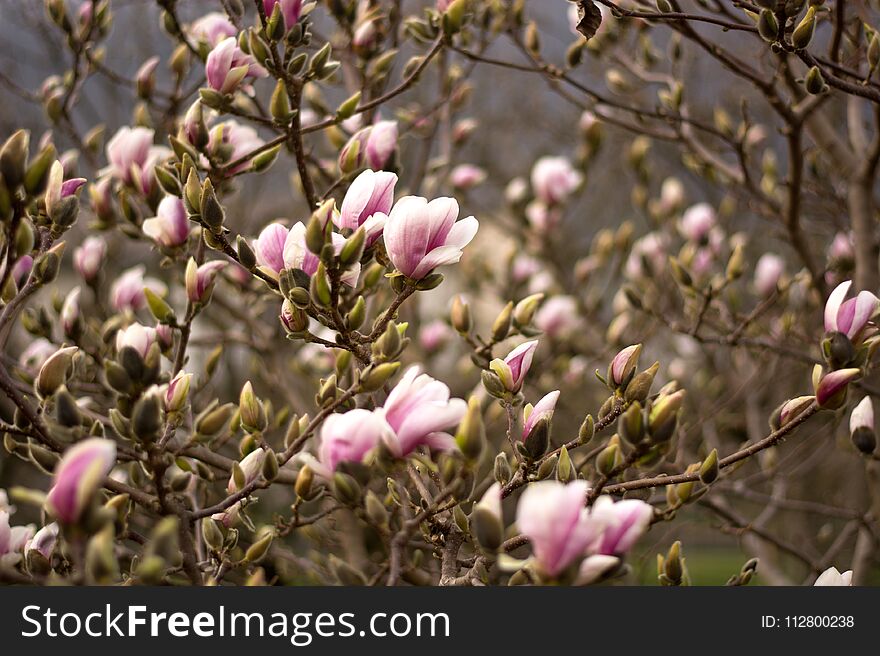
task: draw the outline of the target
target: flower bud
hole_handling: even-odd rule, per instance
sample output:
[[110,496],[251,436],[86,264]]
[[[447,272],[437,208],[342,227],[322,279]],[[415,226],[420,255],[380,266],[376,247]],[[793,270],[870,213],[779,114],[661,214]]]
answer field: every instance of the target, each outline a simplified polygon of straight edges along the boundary
[[849,383],[861,377],[862,373],[860,369],[854,368],[849,368],[833,371],[823,376],[816,387],[816,401],[819,406],[824,409],[836,409],[842,406],[845,400],[847,388]]
[[702,463],[699,470],[699,474],[701,482],[707,485],[713,482],[717,479],[719,472],[719,466],[717,449],[713,449]]
[[627,347],[616,354],[609,365],[607,376],[608,385],[618,388],[625,388],[631,380],[634,374],[642,348],[642,344],[635,344]]
[[807,92],[813,95],[817,95],[823,92],[827,89],[822,73],[818,66],[812,66],[806,74],[804,82]]
[[774,13],[768,9],[762,9],[759,15],[757,28],[760,36],[766,41],[770,43],[774,43],[778,40],[779,32],[779,25]]
[[295,482],[294,489],[297,496],[305,500],[308,500],[312,498],[314,475],[314,471],[308,465],[304,465],[299,471]]
[[599,473],[604,476],[609,476],[619,468],[623,463],[623,455],[618,443],[613,442],[597,455],[595,463],[596,468]]
[[486,440],[484,427],[479,399],[475,396],[471,396],[468,401],[467,410],[459,426],[455,436],[456,443],[465,458],[473,462],[478,460],[482,452]]
[[361,487],[354,478],[341,472],[336,472],[333,476],[332,484],[334,496],[342,503],[346,505],[354,506],[359,503],[361,496]]
[[791,37],[792,44],[795,49],[802,50],[808,47],[814,35],[816,22],[815,15],[816,11],[814,6],[809,6],[807,11],[804,17],[794,30]]
[[205,543],[211,551],[216,553],[222,551],[224,544],[224,538],[222,533],[216,522],[213,518],[207,517],[201,521],[202,536]]
[[0,150],[0,174],[3,178],[3,182],[10,191],[14,191],[25,179],[29,146],[29,132],[25,130],[18,130],[8,138]]
[[511,325],[513,309],[514,307],[513,302],[508,302],[497,316],[492,326],[492,339],[497,342],[504,340],[508,335]]
[[568,450],[566,446],[563,446],[560,450],[556,470],[556,479],[560,482],[565,484],[566,483],[577,478],[577,473],[575,469]]
[[850,429],[851,439],[853,443],[859,451],[865,454],[872,454],[875,450],[877,441],[874,423],[874,418],[873,405],[870,397],[866,396],[853,410],[850,419]]
[[249,547],[245,554],[244,561],[247,563],[255,563],[262,559],[268,552],[274,538],[274,533],[268,531],[264,536],[260,538]]
[[627,385],[624,397],[627,403],[637,402],[643,404],[647,399],[659,368],[659,362],[655,362],[651,367],[635,375],[631,382]]
[[494,479],[503,486],[507,484],[511,478],[512,472],[508,459],[505,453],[501,452],[496,457],[494,461],[493,470]]
[[521,300],[515,307],[513,315],[516,327],[522,327],[527,326],[531,323],[537,309],[545,295],[542,293],[537,293],[529,296]]
[[452,326],[462,335],[468,334],[473,326],[469,305],[462,296],[458,295],[453,298],[450,318]]
[[482,549],[488,552],[494,552],[498,550],[503,541],[504,528],[501,511],[501,485],[496,481],[486,492],[478,503],[474,505],[469,522],[471,531],[476,541]]
[[259,432],[265,429],[268,422],[265,408],[262,402],[258,399],[254,393],[251,382],[247,381],[240,392],[239,405],[242,426],[247,430],[251,432]]
[[645,430],[642,408],[638,401],[632,403],[620,417],[618,421],[618,433],[623,440],[633,445],[638,444],[644,438]]
[[42,398],[46,398],[52,395],[59,387],[65,383],[74,356],[79,349],[74,346],[60,349],[46,359],[41,367],[34,384],[37,394]]
[[595,434],[595,424],[592,415],[588,414],[579,428],[578,439],[580,445],[584,445],[590,442],[593,438]]

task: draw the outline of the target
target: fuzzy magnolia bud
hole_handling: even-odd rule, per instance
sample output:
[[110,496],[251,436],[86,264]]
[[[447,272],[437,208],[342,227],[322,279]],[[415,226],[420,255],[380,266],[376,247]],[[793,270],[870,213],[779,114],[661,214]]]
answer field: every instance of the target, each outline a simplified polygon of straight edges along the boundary
[[465,335],[469,333],[472,327],[472,320],[469,305],[459,294],[453,298],[450,318],[452,326],[461,334]]
[[482,549],[491,552],[497,551],[503,541],[504,527],[501,514],[501,486],[496,481],[486,492],[480,501],[474,507],[470,517],[470,528],[475,539]]
[[511,480],[512,472],[506,453],[502,452],[495,457],[493,468],[493,474],[496,481],[502,485],[505,485]]
[[71,346],[59,350],[46,359],[39,372],[35,382],[35,388],[38,395],[42,398],[49,397],[66,382],[68,372],[78,348]]
[[643,438],[645,433],[645,429],[642,408],[639,402],[636,401],[631,404],[618,420],[618,432],[621,438],[630,444],[638,444]]
[[650,368],[635,375],[631,382],[627,386],[624,397],[626,402],[630,403],[635,402],[643,404],[648,397],[656,375],[659,370],[659,362],[655,362]]
[[475,395],[468,400],[468,408],[458,427],[455,437],[456,443],[463,455],[469,460],[474,461],[478,460],[485,443],[485,429],[482,418],[482,412],[479,400]]
[[255,395],[250,381],[247,381],[240,392],[239,409],[242,426],[246,429],[252,432],[259,432],[265,429],[267,425],[267,418],[265,408],[262,403]]
[[510,330],[513,310],[514,306],[512,302],[508,302],[502,310],[497,316],[492,327],[492,337],[494,341],[501,341],[506,338]]
[[597,455],[595,463],[596,468],[599,473],[604,476],[609,476],[621,466],[623,462],[623,456],[619,444],[614,441]]
[[305,500],[309,500],[312,496],[312,489],[314,478],[314,471],[307,465],[301,468],[297,476],[294,488],[297,496]]
[[765,41],[772,43],[778,41],[779,31],[779,24],[773,12],[768,9],[762,9],[759,16],[757,25],[759,34]]
[[800,50],[808,47],[814,35],[816,23],[815,15],[816,11],[814,6],[810,6],[807,11],[804,17],[794,30],[791,38],[793,47]]
[[713,449],[711,452],[702,463],[699,470],[699,474],[701,482],[708,485],[716,480],[719,474],[719,465],[717,449]]

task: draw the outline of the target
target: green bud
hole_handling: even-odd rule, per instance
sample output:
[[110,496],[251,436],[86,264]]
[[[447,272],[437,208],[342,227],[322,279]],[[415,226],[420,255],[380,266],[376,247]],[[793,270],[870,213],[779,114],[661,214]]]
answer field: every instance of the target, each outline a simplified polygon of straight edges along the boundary
[[821,72],[818,66],[812,66],[809,70],[805,78],[805,87],[808,93],[813,95],[817,95],[825,91],[827,87]]
[[396,373],[400,366],[400,362],[387,362],[371,366],[365,370],[361,379],[360,390],[363,392],[372,392],[381,389],[390,378]]
[[72,346],[60,349],[46,359],[41,367],[34,384],[36,392],[40,398],[48,398],[65,383],[71,365],[78,348]]
[[161,402],[158,394],[148,394],[140,399],[135,405],[132,415],[131,427],[134,434],[138,438],[144,443],[152,442],[156,438],[159,431],[162,426],[162,413]]
[[234,412],[234,406],[231,404],[225,404],[218,407],[209,408],[204,411],[196,418],[195,423],[196,432],[200,435],[207,436],[212,436],[217,434],[228,422]]
[[263,431],[266,427],[268,422],[265,408],[262,402],[256,396],[253,390],[251,382],[247,381],[241,390],[239,401],[239,410],[242,426],[247,430],[251,432],[258,432]]
[[505,453],[501,452],[496,457],[494,461],[493,471],[494,479],[503,486],[509,482],[512,476],[512,471],[507,457]]
[[530,324],[535,314],[537,309],[545,295],[542,293],[537,293],[529,296],[523,299],[516,304],[513,315],[516,327],[524,327]]
[[314,472],[308,465],[304,465],[299,471],[295,482],[294,489],[297,496],[305,500],[308,500],[312,498],[314,476]]
[[497,342],[506,338],[510,330],[514,305],[513,302],[508,302],[502,310],[497,316],[492,327],[492,339]]
[[21,129],[8,138],[0,150],[0,173],[7,188],[14,191],[25,179],[29,146],[29,131]]
[[579,444],[584,445],[590,442],[593,438],[595,434],[595,424],[592,415],[587,414],[579,429],[578,436]]
[[333,487],[333,493],[337,500],[346,505],[354,506],[359,503],[361,496],[361,487],[354,478],[347,474],[340,472],[336,472],[333,477],[332,483]]
[[336,118],[341,121],[349,118],[353,116],[361,100],[361,92],[357,91],[338,106],[336,113]]
[[197,216],[200,211],[202,189],[198,174],[194,167],[189,172],[184,189],[184,194],[183,198],[185,202],[186,208],[189,214]]
[[762,9],[760,13],[757,26],[759,34],[764,40],[770,43],[774,43],[778,40],[779,32],[779,25],[773,12],[768,9]]
[[161,297],[148,287],[144,287],[144,292],[145,298],[150,311],[157,320],[161,323],[167,323],[175,318],[175,314],[173,308]]
[[794,30],[791,38],[794,48],[799,50],[806,49],[809,45],[814,35],[816,23],[815,15],[816,11],[814,6],[810,6],[807,11],[804,17]]
[[247,550],[245,554],[244,561],[247,563],[255,563],[262,559],[268,552],[274,538],[274,533],[268,531],[266,534],[251,545]]
[[469,333],[472,327],[472,320],[468,303],[459,294],[453,298],[450,317],[452,326],[461,334],[465,335]]
[[274,480],[278,476],[279,470],[279,463],[276,455],[271,448],[267,448],[262,467],[262,474],[265,479],[270,482]]
[[339,255],[339,261],[342,268],[346,269],[360,260],[364,250],[366,237],[364,228],[360,227],[345,241]]
[[209,517],[202,519],[201,526],[203,539],[206,545],[214,552],[220,552],[224,544],[224,537],[216,521]]
[[565,484],[577,477],[577,475],[568,450],[564,445],[560,450],[556,471],[556,477],[558,481]]
[[642,408],[639,402],[634,401],[620,417],[618,421],[618,432],[621,438],[630,444],[635,445],[642,441],[644,437],[645,431]]
[[365,497],[365,511],[367,516],[372,523],[377,526],[383,527],[387,526],[389,514],[383,503],[373,491],[369,490]]
[[91,538],[86,546],[85,561],[85,573],[88,581],[93,584],[107,584],[117,581],[119,574],[118,563],[115,556],[114,530],[112,525],[107,525],[105,528]]
[[73,427],[81,425],[82,420],[82,416],[74,398],[63,384],[55,393],[53,397],[55,404],[55,416],[60,425],[67,427]]
[[699,474],[701,482],[707,485],[715,481],[719,474],[719,466],[717,449],[713,449],[702,463],[699,470]]
[[272,94],[269,107],[272,117],[278,122],[284,124],[290,121],[292,116],[291,107],[288,96],[286,86],[283,80],[279,79]]
[[619,444],[615,443],[611,443],[597,455],[595,463],[596,468],[599,473],[604,476],[610,476],[623,462],[623,456]]
[[215,194],[210,178],[206,178],[203,184],[200,200],[200,213],[202,221],[212,232],[219,233],[225,219],[225,213]]
[[346,317],[346,324],[349,329],[356,330],[362,326],[366,316],[366,304],[363,296],[358,296],[358,298]]
[[49,177],[49,170],[56,158],[57,153],[54,145],[50,142],[41,150],[33,160],[28,167],[23,180],[26,192],[31,196],[39,196],[46,188]]
[[629,403],[635,402],[644,403],[650,393],[651,388],[655,377],[659,369],[659,362],[655,362],[650,368],[635,375],[631,382],[627,386],[625,394],[625,401]]
[[467,411],[462,419],[455,436],[456,443],[465,458],[470,461],[477,461],[481,454],[486,440],[481,408],[479,399],[475,396],[471,396],[468,401]]
[[310,282],[310,294],[315,304],[324,307],[329,307],[332,301],[331,285],[323,262],[319,262],[318,267]]

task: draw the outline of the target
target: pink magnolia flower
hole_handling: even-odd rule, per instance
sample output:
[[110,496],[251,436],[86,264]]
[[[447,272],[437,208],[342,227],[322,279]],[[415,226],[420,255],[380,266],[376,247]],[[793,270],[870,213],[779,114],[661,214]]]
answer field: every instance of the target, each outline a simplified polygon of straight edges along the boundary
[[367,169],[357,176],[346,193],[338,216],[333,216],[334,223],[339,229],[348,228],[354,230],[364,225],[367,238],[367,245],[373,243],[380,235],[393,204],[394,189],[398,178],[394,173]]
[[588,488],[587,482],[578,480],[567,485],[554,481],[545,480],[531,483],[522,494],[517,507],[516,523],[522,534],[529,538],[538,567],[549,577],[555,577],[589,550],[594,548],[601,542],[603,525],[601,521],[591,517],[590,512],[584,505]]
[[154,56],[147,59],[141,66],[136,73],[135,78],[138,92],[141,97],[149,97],[155,86],[155,71],[160,61],[159,56]]
[[623,384],[637,365],[638,359],[642,348],[641,344],[636,344],[627,347],[618,352],[612,360],[609,370],[610,374],[610,382],[616,385]]
[[[216,125],[210,130],[207,148],[209,152],[223,162],[235,162],[265,144],[254,128],[229,120]],[[250,161],[245,161],[227,171],[227,175],[234,174],[243,170],[250,166]]]
[[60,314],[61,324],[65,335],[70,336],[73,332],[78,320],[80,317],[80,305],[79,301],[82,289],[78,286],[72,289],[65,298]]
[[238,46],[235,37],[228,37],[215,46],[208,55],[205,65],[205,71],[207,82],[209,87],[223,94],[231,94],[239,88],[246,77],[255,78],[268,76],[268,72],[251,56],[243,52]]
[[142,225],[143,231],[146,235],[162,246],[170,248],[184,244],[188,239],[190,228],[189,221],[182,199],[167,194],[159,204],[156,216],[145,220]]
[[34,526],[20,526],[10,527],[9,514],[6,510],[0,510],[0,565],[5,565],[14,566],[20,559],[22,550],[27,542],[33,534],[34,530]]
[[577,303],[575,297],[564,295],[551,297],[539,309],[535,315],[534,320],[535,326],[550,337],[562,336],[571,332],[576,326],[578,322]]
[[166,146],[153,146],[154,130],[142,127],[132,128],[125,126],[118,130],[108,143],[106,149],[109,165],[100,172],[122,183],[133,187],[148,196],[155,187],[154,169],[157,164],[172,154]]
[[606,495],[602,495],[595,501],[591,510],[591,516],[604,524],[602,539],[598,547],[598,553],[608,555],[622,555],[629,551],[638,539],[647,531],[653,517],[653,508],[648,504],[640,500],[630,499],[614,501]]
[[24,547],[24,553],[27,554],[33,550],[38,552],[47,559],[50,559],[54,550],[59,532],[59,524],[52,522],[43,527],[32,536],[27,542]]
[[87,282],[91,282],[95,280],[101,268],[106,253],[107,247],[106,243],[102,237],[98,236],[89,236],[83,241],[82,245],[74,250],[73,255],[73,259],[74,267],[82,278]]
[[824,317],[825,332],[842,332],[855,343],[859,342],[863,332],[869,322],[880,310],[880,300],[872,292],[862,291],[854,298],[845,300],[853,281],[844,281],[837,286],[829,296],[825,306]]
[[422,444],[437,449],[455,449],[454,437],[444,431],[460,423],[468,407],[464,400],[450,397],[450,390],[445,384],[425,374],[420,374],[417,365],[409,368],[389,395],[382,407],[375,411],[387,424],[390,429],[384,436],[385,442],[392,454],[398,457],[406,456]]
[[563,216],[560,207],[549,205],[543,201],[539,200],[534,200],[525,207],[525,215],[531,227],[537,232],[541,234],[548,233],[560,224]]
[[50,217],[54,215],[54,210],[61,200],[77,193],[80,188],[88,181],[84,178],[72,178],[64,181],[64,168],[61,160],[56,160],[51,167],[44,198],[44,201],[47,213]]
[[116,444],[112,440],[101,438],[89,438],[68,449],[55,469],[53,485],[47,496],[47,509],[63,523],[74,523],[79,519],[83,511],[116,462]]
[[690,241],[700,243],[705,241],[716,224],[716,214],[712,206],[707,203],[699,203],[692,206],[685,211],[680,222],[680,230],[683,236]]
[[534,356],[534,352],[538,345],[538,341],[534,340],[523,343],[511,351],[503,360],[496,358],[490,364],[490,369],[498,375],[505,389],[511,392],[518,392],[521,388]]
[[148,287],[160,296],[164,296],[167,292],[167,287],[157,279],[144,277],[145,269],[143,264],[124,271],[111,287],[110,292],[112,306],[118,311],[131,310],[136,311],[144,307],[146,303],[144,288]]
[[485,181],[487,175],[485,170],[477,166],[470,164],[460,164],[452,169],[449,176],[450,182],[456,189],[465,190],[471,189]]
[[[244,475],[244,486],[246,486],[254,481],[260,476],[266,455],[266,451],[261,448],[257,448],[245,456],[239,463],[239,465]],[[227,486],[227,493],[232,494],[239,490],[234,480],[234,475],[231,475]]]
[[208,46],[212,48],[228,37],[233,37],[237,35],[237,31],[235,27],[228,19],[225,13],[217,12],[211,12],[199,18],[190,25],[189,32],[194,39],[204,41]]
[[[305,239],[306,227],[302,222],[297,222],[289,230],[280,224],[274,223],[264,228],[254,244],[257,263],[267,271],[277,276],[282,269],[300,269],[310,276],[317,272],[319,257],[307,248]],[[360,271],[360,264],[356,263],[342,275],[342,281],[349,286],[356,286]],[[346,240],[340,233],[333,233],[332,240],[336,254],[340,252]]]
[[[632,280],[659,273],[665,267],[667,260],[667,237],[661,233],[651,232],[642,237],[634,243],[625,266],[625,272],[627,277]],[[649,271],[645,270],[647,264]]]
[[834,238],[828,252],[829,259],[837,261],[849,261],[853,259],[854,255],[854,248],[851,233],[838,232]]
[[230,507],[221,512],[211,515],[211,519],[223,525],[224,527],[229,528],[233,526],[237,521],[241,511],[243,503],[242,501],[238,501]]
[[825,586],[852,586],[852,578],[853,574],[852,570],[848,570],[842,573],[838,571],[835,567],[831,567],[822,572],[815,582],[814,586],[824,587]]
[[840,402],[849,383],[861,377],[862,373],[860,369],[856,368],[848,368],[832,371],[821,378],[816,390],[816,401],[820,407],[836,407],[840,405]]
[[194,303],[200,303],[205,301],[209,296],[213,288],[214,282],[217,275],[228,263],[218,260],[210,261],[198,266],[193,258],[189,259],[185,275],[185,285],[188,299]]
[[143,358],[145,358],[151,346],[156,342],[157,336],[156,329],[142,325],[138,323],[134,323],[124,329],[120,330],[116,333],[116,348],[119,353],[124,347],[131,347]]
[[547,205],[554,205],[564,202],[569,196],[583,181],[583,175],[574,169],[569,160],[564,157],[555,157],[545,156],[536,161],[531,173],[531,182],[533,190],[537,198]]
[[537,423],[543,419],[551,420],[561,391],[555,390],[542,397],[534,407],[526,406],[524,413],[524,418],[522,434],[522,439],[525,440],[529,435]]
[[758,261],[755,270],[754,286],[760,296],[764,297],[768,296],[776,290],[779,281],[785,269],[784,261],[777,255],[770,253],[765,253]]
[[853,410],[850,417],[849,427],[852,434],[859,429],[864,428],[874,431],[875,427],[873,403],[870,397],[866,396]]
[[455,263],[460,260],[463,248],[474,238],[479,226],[478,221],[472,216],[456,222],[459,210],[458,202],[452,198],[438,198],[428,202],[424,197],[406,196],[396,202],[386,222],[384,232],[385,243],[389,257],[398,271],[411,279],[422,279],[438,266]]
[[445,345],[454,334],[453,329],[444,321],[438,319],[430,322],[424,325],[419,332],[419,342],[421,346],[425,351],[432,352],[437,351]]
[[280,10],[283,18],[286,29],[289,30],[299,21],[302,12],[303,0],[263,0],[263,6],[267,17],[271,16],[276,4],[281,4]]
[[341,414],[332,414],[324,422],[321,428],[321,439],[318,450],[319,467],[316,472],[328,479],[341,462],[364,462],[366,457],[380,442],[387,428],[385,422],[375,413],[365,409],[357,408]]
[[357,144],[357,156],[353,166],[345,170],[355,170],[363,166],[376,170],[384,169],[397,147],[398,131],[397,121],[380,121],[359,130],[352,136],[340,152],[339,159],[340,164],[349,167],[350,150]]

